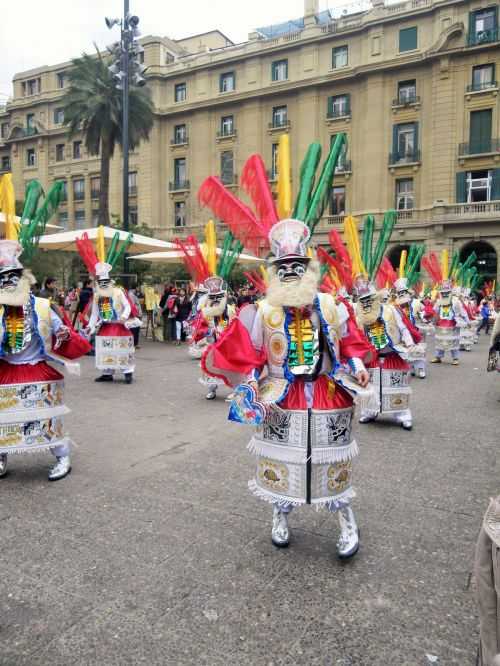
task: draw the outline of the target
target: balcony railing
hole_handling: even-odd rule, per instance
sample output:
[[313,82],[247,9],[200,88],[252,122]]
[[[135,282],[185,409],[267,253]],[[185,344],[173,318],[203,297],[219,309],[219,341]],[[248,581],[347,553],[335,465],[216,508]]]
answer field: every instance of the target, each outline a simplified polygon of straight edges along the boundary
[[335,170],[335,174],[350,173],[352,172],[351,162],[350,160],[344,160],[338,164]]
[[467,38],[467,42],[468,46],[474,46],[484,44],[491,43],[499,41],[499,31],[498,27],[493,29],[481,31],[477,31],[468,33]]
[[400,151],[394,151],[389,154],[389,165],[403,164],[420,162],[421,156],[419,149],[412,149],[414,150]]
[[137,196],[138,189],[137,185],[129,185],[129,196]]
[[326,116],[328,120],[332,120],[336,118],[345,118],[351,115],[351,104],[344,104],[341,108],[335,107],[332,109],[328,109]]
[[276,118],[268,125],[269,129],[285,129],[290,127],[290,121],[287,119],[280,119]]
[[467,143],[463,143],[459,144],[459,157],[490,153],[496,153],[500,152],[500,139],[488,139],[483,141],[475,141]]
[[467,85],[466,92],[477,92],[487,90],[491,88],[498,88],[498,81],[489,81],[487,82],[478,82]]
[[85,193],[81,191],[77,191],[79,192],[74,192],[73,197],[73,198],[75,201],[79,201],[84,200],[85,196]]
[[91,198],[94,199],[99,199],[100,195],[100,190],[94,190],[96,189],[92,190],[91,191]]
[[217,138],[233,138],[237,136],[237,130],[234,128],[230,130],[218,130],[217,133]]
[[221,181],[224,185],[229,186],[234,186],[238,184],[238,176],[237,174],[233,174],[229,177],[225,177],[227,178],[221,176]]
[[329,226],[334,225],[339,225],[343,224],[345,216],[344,212],[343,214],[332,215],[328,215],[326,219],[327,223]]
[[169,182],[169,191],[173,192],[174,191],[178,191],[189,190],[190,188],[190,181],[186,179],[182,179],[184,180],[178,180],[173,182]]
[[181,136],[175,137],[171,140],[171,144],[172,146],[176,146],[187,145],[188,143],[188,135],[184,135],[186,136]]
[[415,94],[410,94],[408,95],[401,95],[397,98],[393,99],[392,106],[409,106],[415,104],[420,104],[420,97]]

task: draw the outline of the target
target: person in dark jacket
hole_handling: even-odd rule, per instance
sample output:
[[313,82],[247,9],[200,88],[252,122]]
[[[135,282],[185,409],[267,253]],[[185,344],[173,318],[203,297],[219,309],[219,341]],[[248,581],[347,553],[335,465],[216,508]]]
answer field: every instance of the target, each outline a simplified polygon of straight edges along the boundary
[[185,340],[184,324],[191,314],[191,302],[188,297],[185,289],[180,289],[179,294],[176,300],[174,312],[175,312],[176,336],[176,344],[180,346],[181,340]]
[[92,280],[88,279],[84,282],[84,287],[80,290],[78,302],[73,320],[73,325],[74,327],[77,320],[79,314],[84,312],[88,304],[91,300],[93,296]]

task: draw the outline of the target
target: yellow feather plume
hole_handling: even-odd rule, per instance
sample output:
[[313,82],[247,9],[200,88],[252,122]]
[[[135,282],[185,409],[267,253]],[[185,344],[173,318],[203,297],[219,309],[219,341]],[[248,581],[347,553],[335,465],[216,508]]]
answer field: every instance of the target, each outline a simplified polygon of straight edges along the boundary
[[209,220],[205,228],[206,256],[208,267],[211,275],[215,276],[217,268],[216,239],[216,231],[215,224],[213,220]]
[[99,262],[105,262],[106,254],[105,249],[104,227],[100,224],[97,231],[96,244],[96,254]]
[[261,265],[259,266],[260,272],[265,283],[268,287],[269,282],[269,278],[267,268],[263,265]]
[[8,173],[0,179],[0,206],[5,216],[5,238],[8,240],[18,240],[18,226],[15,219],[15,194],[12,179],[12,174]]
[[449,277],[449,254],[447,249],[443,249],[441,255],[441,265],[442,279],[446,281]]
[[280,219],[285,219],[291,217],[292,207],[291,174],[291,164],[289,134],[285,134],[280,137],[278,152],[278,161],[277,165],[278,173],[277,194],[278,192],[277,206]]
[[363,274],[366,275],[366,269],[363,263],[361,255],[360,243],[357,220],[352,216],[347,216],[344,221],[344,228],[345,240],[348,251],[352,261],[353,275],[359,275]]
[[400,257],[399,272],[399,278],[403,278],[405,275],[405,270],[407,258],[407,250],[403,250]]

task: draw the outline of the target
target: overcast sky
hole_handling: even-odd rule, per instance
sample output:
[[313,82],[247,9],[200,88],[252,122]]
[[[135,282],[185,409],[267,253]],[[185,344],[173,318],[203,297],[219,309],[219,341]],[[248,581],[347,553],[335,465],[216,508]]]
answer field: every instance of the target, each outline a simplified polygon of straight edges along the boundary
[[[79,55],[85,50],[91,52],[93,41],[102,47],[115,40],[118,34],[118,28],[113,29],[113,38],[104,23],[104,16],[120,16],[123,10],[123,0],[12,0],[2,14],[0,25],[0,40],[2,56],[0,60],[0,104],[11,94],[11,81],[14,73],[40,66],[57,64]],[[140,29],[143,36],[150,34],[180,38],[218,28],[235,42],[246,41],[249,32],[255,28],[303,16],[304,0],[174,0],[130,0],[131,11],[140,17]],[[320,9],[342,4],[347,4],[346,0],[320,0]]]

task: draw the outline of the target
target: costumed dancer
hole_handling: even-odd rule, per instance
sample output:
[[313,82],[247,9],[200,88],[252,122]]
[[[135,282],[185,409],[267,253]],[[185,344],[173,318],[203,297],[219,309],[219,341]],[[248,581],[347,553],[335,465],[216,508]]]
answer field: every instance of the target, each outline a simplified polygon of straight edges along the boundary
[[289,515],[293,508],[308,504],[338,513],[340,525],[337,553],[340,558],[352,557],[359,548],[359,532],[351,505],[355,493],[352,487],[353,460],[359,452],[352,435],[353,395],[368,400],[375,395],[367,387],[369,378],[362,359],[369,360],[372,350],[363,338],[349,336],[347,325],[349,314],[344,306],[337,306],[332,295],[319,292],[320,269],[308,250],[311,233],[320,219],[331,188],[337,161],[345,140],[345,134],[339,134],[315,184],[315,174],[321,155],[321,146],[315,143],[310,146],[301,169],[301,184],[295,207],[292,213],[288,135],[280,141],[278,164],[278,211],[275,204],[260,155],[252,155],[243,167],[241,184],[254,203],[257,215],[225,188],[218,178],[210,177],[201,186],[198,199],[224,221],[245,245],[256,252],[270,244],[272,254],[268,266],[269,282],[264,300],[243,307],[227,331],[203,356],[202,364],[206,372],[222,379],[235,390],[229,418],[258,426],[248,448],[257,456],[256,476],[248,485],[255,495],[273,505],[272,542],[278,547],[287,547],[290,540]]
[[500,373],[500,316],[497,316],[494,323],[492,332],[491,337],[487,369],[488,371],[492,371],[496,370]]
[[408,356],[408,361],[412,367],[412,374],[422,379],[426,378],[426,346],[423,335],[418,326],[419,316],[423,307],[419,300],[412,296],[411,290],[418,282],[420,276],[419,271],[420,263],[425,251],[425,245],[411,244],[408,254],[406,250],[401,253],[398,277],[394,283],[395,297],[394,305],[401,316],[413,339],[414,345]]
[[[27,261],[31,260],[48,221],[56,211],[62,196],[63,182],[56,181],[39,206],[43,192],[40,182],[33,180],[27,185],[25,203],[20,225],[15,220],[15,197],[10,174],[6,174],[0,181],[0,205],[5,215],[5,239],[0,242],[0,478],[7,475],[8,455],[50,450],[57,460],[48,473],[49,481],[61,480],[71,471],[70,448],[71,440],[64,434],[63,417],[71,411],[63,403],[64,376],[49,364],[48,360],[64,363],[63,359],[75,359],[90,351],[90,345],[74,331],[69,320],[63,322],[50,305],[49,300],[35,297],[31,290],[36,281],[33,275],[20,261],[20,254]],[[66,363],[69,371],[78,372],[79,365]]]
[[467,265],[476,259],[474,251],[468,258],[466,262],[458,266],[455,276],[458,292],[458,297],[462,305],[467,317],[467,325],[460,327],[460,350],[470,352],[477,339],[477,327],[479,323],[476,317],[476,312],[471,299],[472,290],[478,285],[480,278],[476,267]]
[[460,353],[459,348],[459,327],[467,325],[468,321],[466,312],[458,298],[452,296],[453,285],[449,277],[449,259],[447,250],[443,250],[441,256],[441,263],[433,251],[422,259],[422,265],[437,285],[438,295],[434,306],[435,314],[435,356],[431,362],[439,365],[448,350],[451,354],[452,360],[452,365],[458,366]]
[[135,353],[133,335],[128,326],[133,322],[132,306],[124,290],[117,286],[111,278],[110,273],[126,252],[133,239],[132,233],[128,235],[125,241],[119,246],[120,231],[116,233],[106,254],[103,227],[99,227],[95,250],[86,232],[77,242],[77,249],[90,274],[95,280],[95,285],[92,306],[86,333],[89,337],[95,334],[95,359],[96,367],[102,374],[95,379],[96,382],[112,382],[116,371],[122,372],[127,384],[132,384],[135,368]]
[[[175,243],[183,255],[185,266],[194,281],[201,286],[200,291],[203,295],[198,302],[198,312],[191,325],[191,336],[190,355],[194,356],[199,353],[200,357],[208,345],[213,344],[226,329],[235,314],[235,307],[228,303],[228,281],[243,248],[242,244],[229,232],[225,236],[220,258],[217,263],[217,250],[215,226],[214,221],[209,221],[205,227],[206,258],[196,238],[191,236],[184,241],[176,238]],[[203,372],[200,381],[207,389],[206,400],[214,400],[217,396],[217,389],[221,382]]]

